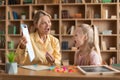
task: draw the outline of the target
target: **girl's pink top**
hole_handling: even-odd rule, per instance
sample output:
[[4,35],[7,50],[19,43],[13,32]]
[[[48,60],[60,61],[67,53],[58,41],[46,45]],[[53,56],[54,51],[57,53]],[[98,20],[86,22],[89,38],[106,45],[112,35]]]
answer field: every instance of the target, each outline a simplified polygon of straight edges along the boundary
[[101,63],[100,58],[96,51],[93,51],[89,54],[84,55],[80,56],[82,55],[77,55],[78,53],[79,52],[75,53],[74,62],[75,65],[100,65]]

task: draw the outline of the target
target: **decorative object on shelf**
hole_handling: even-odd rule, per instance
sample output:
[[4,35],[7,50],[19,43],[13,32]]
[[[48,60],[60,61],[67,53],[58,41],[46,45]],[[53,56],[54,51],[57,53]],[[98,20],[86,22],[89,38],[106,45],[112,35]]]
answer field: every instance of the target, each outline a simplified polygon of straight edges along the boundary
[[101,34],[106,35],[111,35],[112,34],[112,30],[105,30],[101,32],[103,33]]
[[58,18],[56,13],[55,15],[54,13],[54,19],[57,19]]
[[26,12],[22,12],[21,15],[21,19],[24,20],[26,19]]
[[96,13],[95,12],[94,18],[100,18],[100,14]]
[[109,50],[116,50],[116,47],[109,47]]
[[76,51],[77,49],[77,47],[72,47],[71,50]]
[[65,66],[69,66],[69,60],[67,58],[66,60],[62,60],[62,65]]
[[55,30],[51,30],[50,32],[53,36],[55,34]]
[[6,66],[5,69],[6,67],[6,72],[9,74],[16,74],[18,71],[17,63],[13,60],[15,60],[15,53],[12,51],[8,53],[7,56],[9,62],[7,64],[6,62]]
[[118,17],[115,15],[111,15],[111,19],[116,19]]
[[82,18],[82,13],[77,13],[73,16],[76,18]]

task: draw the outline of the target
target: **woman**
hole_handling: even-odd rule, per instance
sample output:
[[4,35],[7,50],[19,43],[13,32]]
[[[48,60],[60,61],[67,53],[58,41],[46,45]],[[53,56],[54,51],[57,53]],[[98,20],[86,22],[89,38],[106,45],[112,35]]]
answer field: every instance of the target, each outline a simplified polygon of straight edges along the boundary
[[51,23],[51,16],[46,12],[42,10],[39,10],[34,16],[33,20],[34,24],[35,31],[34,32],[30,34],[30,37],[33,48],[35,54],[35,58],[31,63],[28,56],[28,53],[26,49],[26,44],[27,42],[25,37],[23,36],[21,40],[20,41],[20,42],[16,51],[16,61],[20,64],[26,65],[31,64],[38,64],[47,65],[51,65],[55,64],[56,65],[60,65],[61,63],[61,56],[60,49],[59,40],[53,36],[48,33],[50,33]]
[[96,27],[94,25],[93,28],[87,24],[82,24],[78,27],[77,27],[74,33],[74,37],[75,45],[78,49],[78,52],[75,53],[74,62],[75,65],[100,65],[102,64],[102,60],[99,47],[98,44],[99,46],[98,32]]

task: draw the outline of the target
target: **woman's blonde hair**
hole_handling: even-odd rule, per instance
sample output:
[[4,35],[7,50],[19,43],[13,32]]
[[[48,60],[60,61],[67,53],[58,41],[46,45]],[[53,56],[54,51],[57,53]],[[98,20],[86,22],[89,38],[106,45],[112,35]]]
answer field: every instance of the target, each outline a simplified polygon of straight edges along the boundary
[[49,14],[46,12],[42,10],[38,10],[35,14],[33,18],[33,20],[34,22],[32,23],[37,24],[39,20],[42,16],[49,16],[47,17],[51,18],[50,14]]
[[33,22],[34,26],[31,26],[30,30],[29,30],[31,33],[36,31],[36,30],[35,26],[40,24],[39,21],[39,19],[43,16],[48,16],[51,20],[51,15],[45,11],[43,10],[37,10],[34,15],[33,18]]
[[85,33],[87,36],[87,38],[86,43],[90,46],[88,46],[90,50],[94,49],[94,51],[95,49],[98,54],[100,58],[102,64],[102,59],[99,46],[99,39],[98,30],[96,26],[94,25],[91,26],[87,24],[82,24],[79,26],[82,30],[84,35]]

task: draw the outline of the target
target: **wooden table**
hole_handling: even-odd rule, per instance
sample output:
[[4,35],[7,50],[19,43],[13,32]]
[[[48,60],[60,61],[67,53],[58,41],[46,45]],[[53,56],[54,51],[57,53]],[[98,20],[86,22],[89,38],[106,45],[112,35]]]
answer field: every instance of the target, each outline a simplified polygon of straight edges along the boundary
[[5,73],[0,73],[0,80],[120,80],[120,74],[113,74],[99,75],[83,75],[81,72],[77,71],[79,72],[69,73],[60,73],[52,71],[45,70],[41,71],[36,71],[20,68],[18,69],[18,73],[14,75],[9,75]]

